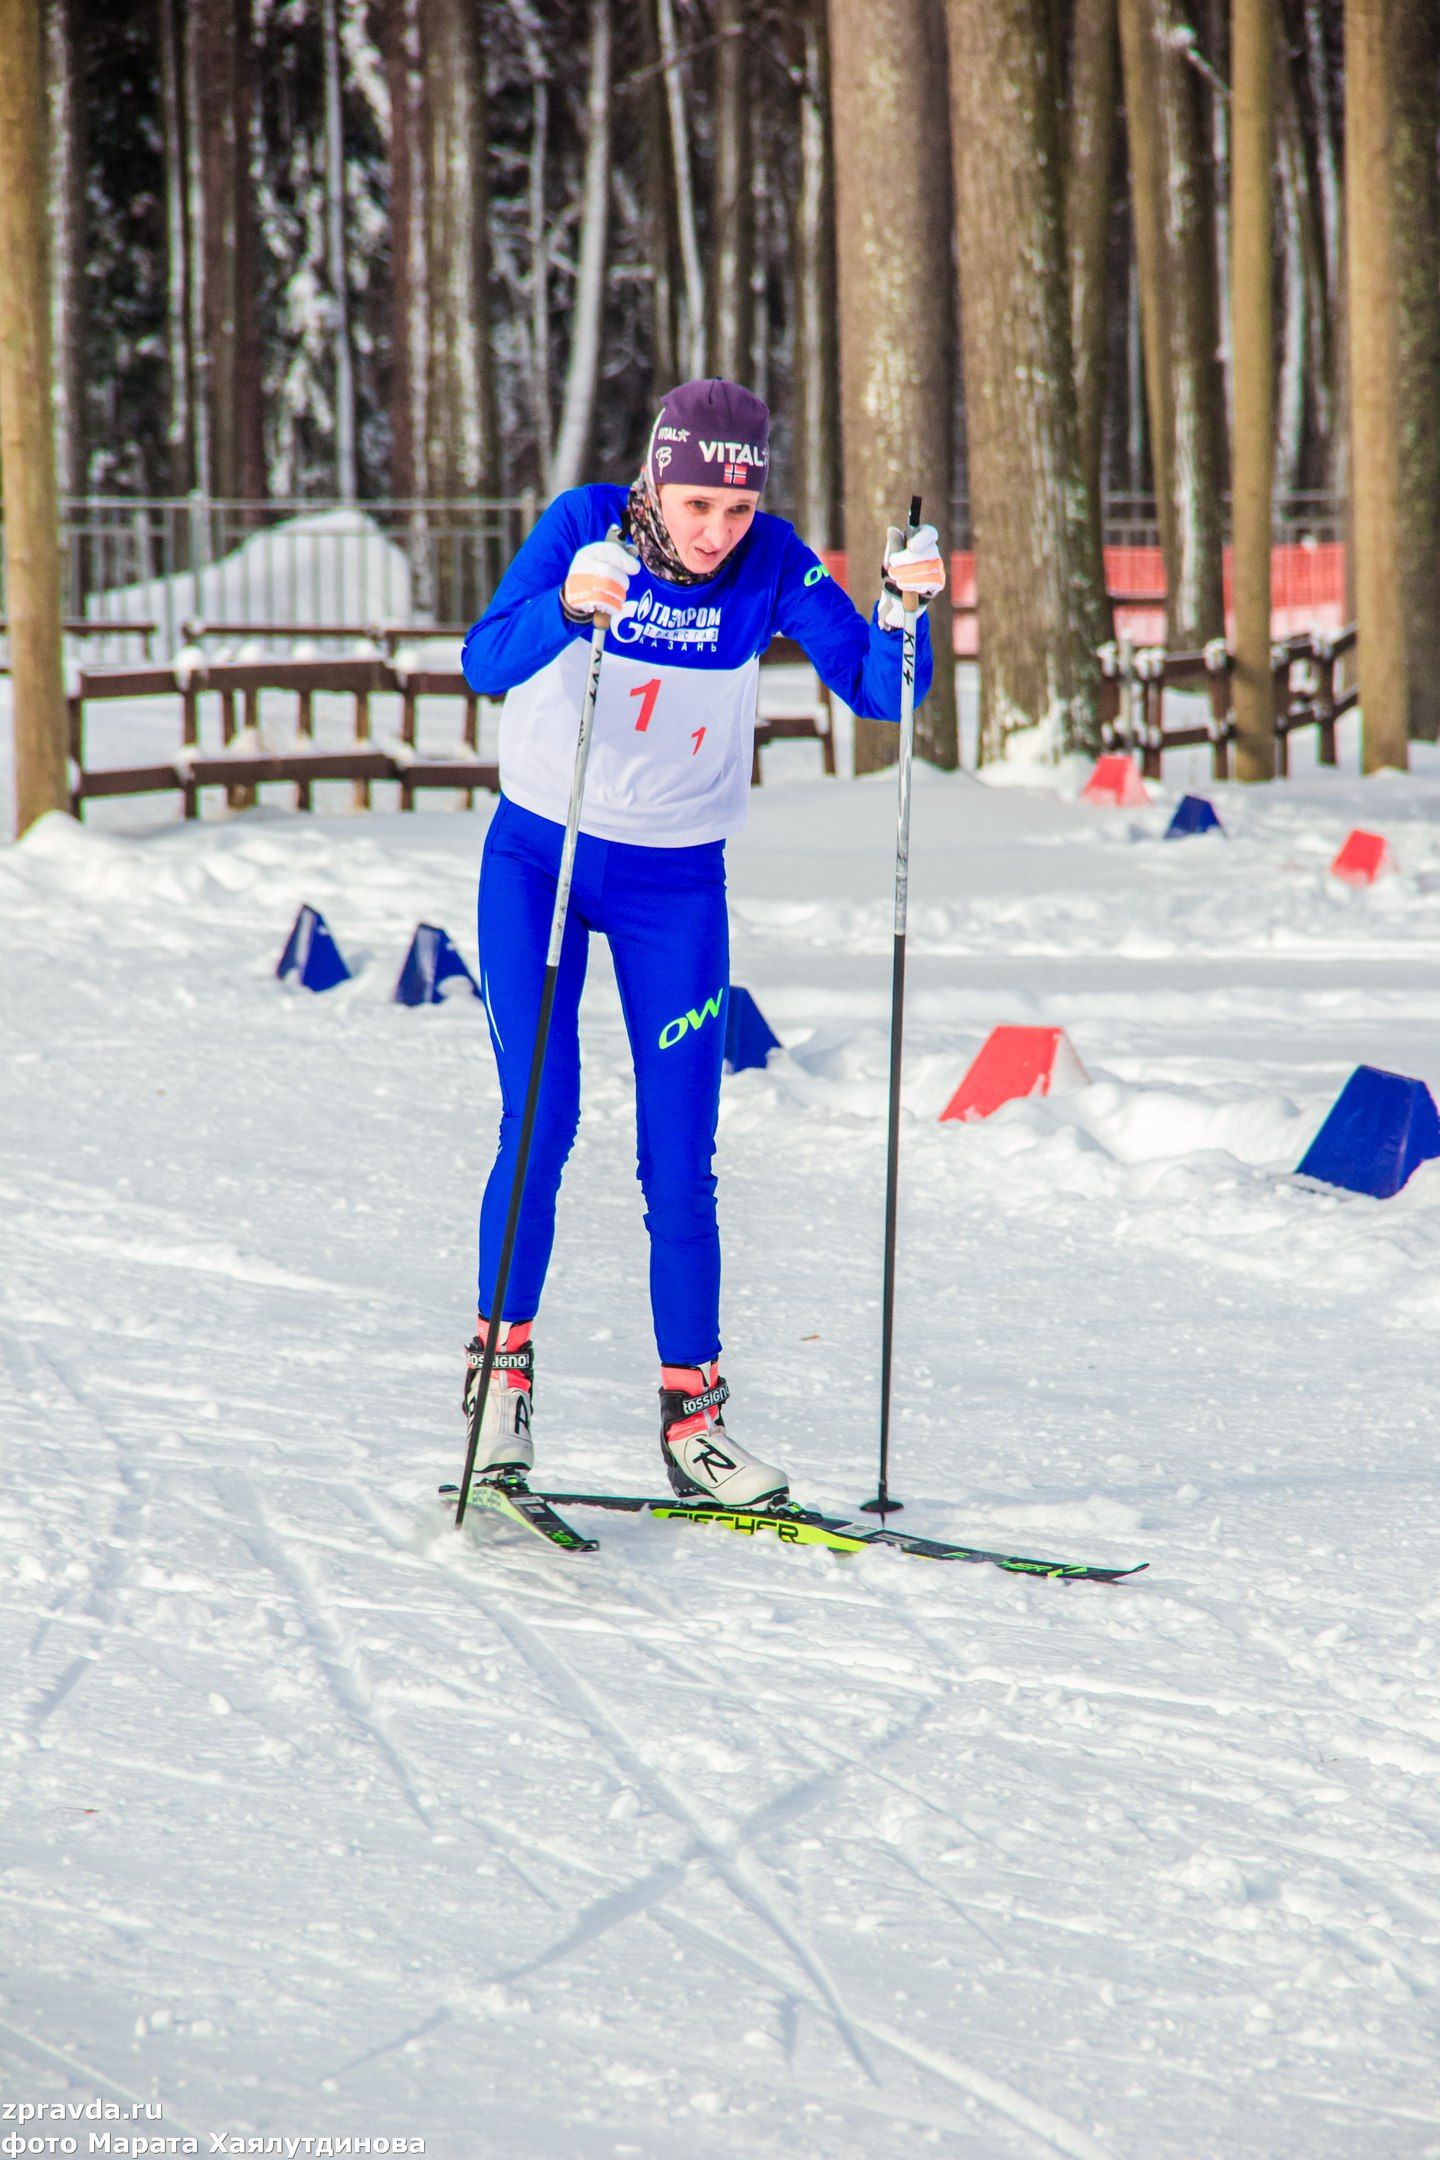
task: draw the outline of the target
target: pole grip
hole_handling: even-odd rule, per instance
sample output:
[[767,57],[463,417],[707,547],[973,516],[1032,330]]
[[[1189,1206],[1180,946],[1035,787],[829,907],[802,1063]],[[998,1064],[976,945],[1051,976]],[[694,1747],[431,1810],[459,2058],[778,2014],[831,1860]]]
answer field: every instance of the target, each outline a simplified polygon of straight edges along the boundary
[[[909,515],[906,530],[907,543],[918,529],[921,521],[922,497],[916,493],[910,500]],[[913,614],[918,612],[919,604],[917,596],[907,592],[903,597],[902,604],[907,613]]]

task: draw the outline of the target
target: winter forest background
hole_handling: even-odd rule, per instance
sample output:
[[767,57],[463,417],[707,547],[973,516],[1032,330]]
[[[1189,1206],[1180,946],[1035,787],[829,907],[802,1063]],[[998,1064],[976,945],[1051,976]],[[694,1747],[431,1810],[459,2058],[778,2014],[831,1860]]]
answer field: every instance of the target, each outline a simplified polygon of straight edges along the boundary
[[[61,442],[65,490],[287,498],[519,492],[628,473],[638,458],[656,392],[686,372],[730,372],[748,379],[777,409],[776,497],[823,544],[839,543],[835,410],[833,162],[850,144],[832,131],[825,8],[711,0],[47,0],[58,315],[71,390]],[[1341,0],[1287,0],[1277,81],[1277,499],[1288,510],[1344,490],[1345,442],[1340,379],[1343,26]],[[1056,0],[1047,9],[992,0],[985,12],[1041,21],[1055,38],[1060,88],[1055,145],[1075,213],[1098,210],[1103,295],[1077,359],[1101,365],[1100,471],[1106,497],[1148,498],[1154,486],[1143,377],[1142,307],[1118,20],[1113,0]],[[1212,299],[1226,260],[1227,9],[1212,0],[1127,0],[1119,11],[1157,20],[1156,61],[1181,110],[1176,179],[1194,190]],[[931,216],[948,239],[951,158],[930,70],[900,88],[911,123],[891,147],[893,163],[916,165]],[[915,15],[943,72],[947,38],[941,9],[913,1],[836,13],[869,59],[897,45],[892,17]],[[954,280],[896,333],[956,353]],[[965,500],[963,382],[953,361],[957,502]],[[1434,56],[1410,93],[1428,106],[1433,161],[1438,78]],[[951,7],[956,73],[977,5]],[[985,246],[982,219],[959,239]]]
[[[567,484],[634,471],[657,394],[687,374],[743,377],[777,414],[771,506],[864,566],[914,487],[951,547],[977,548],[985,739],[1049,721],[1056,743],[1095,741],[1099,648],[1112,631],[1104,543],[1151,542],[1163,552],[1166,644],[1192,652],[1228,635],[1232,482],[1248,431],[1278,540],[1336,544],[1366,529],[1403,637],[1400,742],[1440,734],[1440,13],[1429,0],[710,0],[44,0],[57,425],[62,494],[241,501],[540,502]],[[1269,201],[1237,233],[1233,189],[1245,86],[1233,78],[1241,40],[1265,109],[1241,130],[1270,173]],[[1241,357],[1271,346],[1262,397],[1237,396],[1235,309],[1245,305]],[[953,763],[949,683],[927,707],[921,746]]]

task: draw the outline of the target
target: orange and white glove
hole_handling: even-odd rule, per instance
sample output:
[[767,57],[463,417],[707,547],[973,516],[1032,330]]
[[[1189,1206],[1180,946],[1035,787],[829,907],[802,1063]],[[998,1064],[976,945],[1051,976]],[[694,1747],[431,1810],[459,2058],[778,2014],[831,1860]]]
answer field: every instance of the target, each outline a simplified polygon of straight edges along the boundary
[[918,527],[908,541],[898,527],[888,528],[883,567],[883,586],[877,617],[881,629],[902,630],[905,622],[904,595],[913,594],[921,608],[945,589],[947,580],[936,528],[928,524]]
[[628,584],[638,568],[638,556],[615,540],[603,540],[583,545],[572,559],[561,594],[562,608],[572,619],[588,620],[601,611],[614,620],[625,608]]

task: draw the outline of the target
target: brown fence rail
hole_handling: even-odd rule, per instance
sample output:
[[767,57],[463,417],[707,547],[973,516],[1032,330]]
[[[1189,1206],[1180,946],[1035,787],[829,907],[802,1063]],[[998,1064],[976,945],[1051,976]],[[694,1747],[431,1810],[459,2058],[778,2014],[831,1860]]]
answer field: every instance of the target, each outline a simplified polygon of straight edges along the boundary
[[[179,792],[186,819],[200,816],[202,790],[223,787],[231,809],[251,807],[260,785],[293,785],[296,809],[311,810],[317,781],[350,781],[356,808],[369,808],[375,782],[398,783],[400,809],[414,810],[417,791],[460,790],[472,806],[476,790],[499,791],[498,766],[480,755],[480,699],[457,668],[423,666],[410,660],[402,649],[438,634],[426,628],[394,628],[384,633],[392,648],[388,656],[207,661],[192,646],[171,665],[80,670],[68,699],[71,809],[78,818],[89,799]],[[179,741],[173,759],[144,765],[99,768],[87,762],[95,710],[110,703],[173,700]],[[817,680],[812,713],[757,718],[751,783],[761,784],[761,749],[774,740],[809,739],[819,744],[824,772],[836,773],[832,712],[828,691]],[[421,700],[459,703],[462,753],[431,756],[418,747]],[[294,748],[270,749],[261,740],[261,698],[278,694],[294,698]],[[316,741],[315,700],[322,695],[351,699],[350,743],[324,745]],[[381,695],[399,698],[399,729],[377,738],[372,700]],[[763,666],[806,664],[800,646],[777,639],[763,658]]]
[[[1102,687],[1101,726],[1105,750],[1139,754],[1144,778],[1161,780],[1165,752],[1187,747],[1210,746],[1213,778],[1222,782],[1230,777],[1230,746],[1237,740],[1231,688],[1235,657],[1218,638],[1200,652],[1178,652],[1111,644],[1101,649]],[[1276,711],[1276,776],[1289,776],[1289,737],[1310,726],[1317,730],[1317,762],[1332,767],[1337,763],[1336,725],[1359,702],[1355,683],[1340,684],[1357,641],[1353,624],[1332,637],[1316,632],[1300,633],[1272,647]],[[1203,723],[1166,724],[1166,693],[1204,691],[1210,707]]]

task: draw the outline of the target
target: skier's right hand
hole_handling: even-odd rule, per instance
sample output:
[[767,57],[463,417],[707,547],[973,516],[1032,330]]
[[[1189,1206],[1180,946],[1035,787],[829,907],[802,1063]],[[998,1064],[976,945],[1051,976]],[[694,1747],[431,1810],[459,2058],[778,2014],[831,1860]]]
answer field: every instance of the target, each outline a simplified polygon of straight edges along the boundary
[[623,611],[629,581],[638,568],[638,557],[616,540],[604,540],[583,545],[573,557],[561,593],[562,608],[574,620],[588,620],[601,611],[613,619]]

